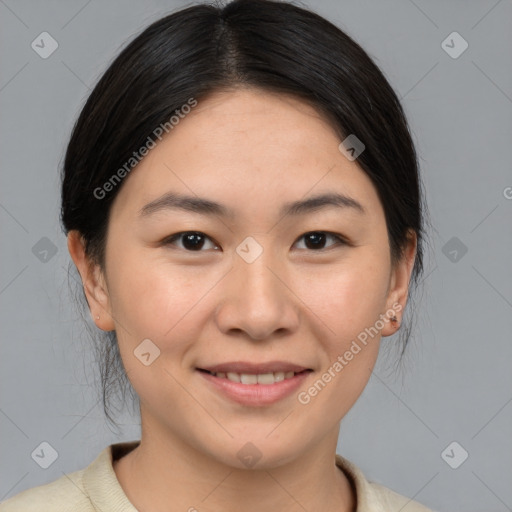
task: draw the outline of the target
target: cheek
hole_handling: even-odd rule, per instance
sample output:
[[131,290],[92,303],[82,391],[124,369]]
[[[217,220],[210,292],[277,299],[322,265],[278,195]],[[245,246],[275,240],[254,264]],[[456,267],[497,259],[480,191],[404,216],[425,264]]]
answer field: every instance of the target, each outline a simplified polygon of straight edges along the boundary
[[[384,307],[388,282],[385,262],[377,261],[370,251],[360,251],[357,255],[325,270],[312,272],[307,280],[302,280],[297,294],[308,307],[305,311],[311,311],[311,324],[316,331],[316,338],[321,342],[325,356],[322,361],[322,369],[318,377],[323,381],[306,390],[306,399],[310,398],[320,410],[332,408],[340,418],[351,408],[366,386],[378,356],[380,341],[380,329],[375,326]],[[383,328],[379,322],[378,327]]]
[[111,277],[111,285],[112,311],[119,323],[127,322],[137,334],[156,339],[160,338],[177,324],[196,305],[211,286],[198,272],[193,270],[192,266],[179,266],[164,261],[152,259],[143,253],[134,253],[132,257],[124,256],[122,266],[117,266]]
[[380,330],[375,327],[384,306],[387,286],[387,279],[381,270],[383,266],[364,265],[364,260],[359,260],[357,265],[339,265],[334,272],[332,268],[325,275],[319,272],[302,284],[297,294],[306,305],[312,328],[323,349],[322,366],[315,381],[308,387],[302,390],[299,401],[319,414],[324,414],[338,421],[351,409],[367,385],[379,353],[380,339]]
[[376,262],[374,257],[366,257],[362,252],[348,260],[348,258],[339,264],[306,272],[309,278],[305,279],[296,278],[297,287],[293,290],[317,319],[315,323],[324,325],[324,332],[330,339],[339,340],[333,344],[338,348],[342,348],[344,342],[355,338],[366,328],[374,326],[385,306],[388,278],[384,262]]
[[221,279],[226,271],[200,271],[197,266],[171,263],[163,258],[151,258],[143,252],[127,251],[117,261],[124,262],[113,270],[109,281],[112,310],[118,328],[118,338],[121,346],[125,351],[132,350],[147,338],[151,340],[161,349],[162,355],[171,356],[183,352],[190,343],[190,339],[196,339],[208,318],[202,306],[207,303],[215,283]]
[[[137,264],[144,258],[131,258],[123,257],[123,268],[119,267],[111,277],[112,295],[112,308],[115,319],[119,348],[125,369],[134,388],[140,397],[147,403],[158,402],[159,397],[170,397],[178,403],[181,388],[172,377],[191,346],[190,339],[197,339],[203,327],[201,315],[200,301],[212,285],[197,277],[192,278],[192,273],[163,264],[149,264],[147,259],[143,264]],[[145,366],[141,354],[149,351],[151,363]],[[150,339],[153,344],[140,345],[146,339]],[[149,347],[142,351],[139,347]]]

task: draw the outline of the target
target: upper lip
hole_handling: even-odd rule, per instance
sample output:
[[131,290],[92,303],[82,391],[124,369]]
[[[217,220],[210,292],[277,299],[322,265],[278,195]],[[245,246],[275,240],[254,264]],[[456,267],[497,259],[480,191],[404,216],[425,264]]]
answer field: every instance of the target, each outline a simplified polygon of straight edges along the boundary
[[198,367],[198,369],[206,370],[213,373],[223,372],[224,373],[230,372],[242,374],[262,374],[280,372],[288,372],[292,371],[296,373],[311,369],[303,366],[283,361],[273,361],[255,364],[248,362],[238,361],[236,362],[230,362],[222,363],[210,366]]

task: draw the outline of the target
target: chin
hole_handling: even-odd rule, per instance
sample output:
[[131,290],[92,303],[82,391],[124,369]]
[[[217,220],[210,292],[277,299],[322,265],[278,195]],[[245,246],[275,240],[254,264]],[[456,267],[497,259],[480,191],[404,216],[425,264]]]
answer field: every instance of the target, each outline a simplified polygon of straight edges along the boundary
[[286,464],[294,460],[298,455],[298,444],[293,442],[287,435],[287,446],[283,446],[280,435],[271,440],[267,437],[266,430],[263,431],[266,433],[258,432],[253,436],[248,432],[243,436],[236,436],[220,446],[212,447],[208,451],[210,456],[219,462],[227,466],[239,469],[249,469],[264,470],[276,468]]

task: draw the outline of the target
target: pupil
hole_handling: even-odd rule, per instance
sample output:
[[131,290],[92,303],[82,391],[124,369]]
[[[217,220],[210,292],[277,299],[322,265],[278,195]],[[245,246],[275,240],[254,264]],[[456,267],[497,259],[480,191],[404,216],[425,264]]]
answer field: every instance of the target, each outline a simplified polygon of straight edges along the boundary
[[310,234],[306,236],[306,245],[309,249],[309,246],[308,241],[313,241],[313,248],[318,248],[318,245],[316,245],[319,241],[321,242],[325,242],[325,237],[326,235],[322,233],[310,233]]
[[199,234],[195,233],[193,233],[185,235],[184,245],[190,244],[188,248],[196,249],[200,249],[202,246],[204,241],[202,240],[197,240],[202,238],[203,237]]

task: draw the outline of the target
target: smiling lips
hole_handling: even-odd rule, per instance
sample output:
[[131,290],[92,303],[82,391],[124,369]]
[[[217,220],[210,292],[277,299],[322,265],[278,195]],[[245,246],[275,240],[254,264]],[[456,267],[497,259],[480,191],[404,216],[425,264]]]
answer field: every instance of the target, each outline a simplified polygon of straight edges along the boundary
[[233,382],[249,385],[259,384],[266,385],[271,385],[292,378],[296,375],[310,370],[302,366],[297,365],[281,361],[273,361],[271,362],[256,364],[245,362],[236,362],[224,363],[202,368],[197,368],[201,371],[205,371],[218,378],[228,379]]
[[231,372],[242,374],[243,373],[255,375],[260,374],[279,372],[290,372],[299,373],[309,368],[284,361],[272,361],[264,363],[254,363],[238,361],[239,362],[233,362],[221,363],[216,365],[200,367],[199,369],[205,370],[213,373],[222,372],[226,373]]
[[224,395],[237,402],[244,405],[259,406],[269,405],[278,401],[296,390],[312,370],[302,366],[280,361],[275,361],[266,363],[256,364],[244,362],[225,363],[197,369],[203,377]]

